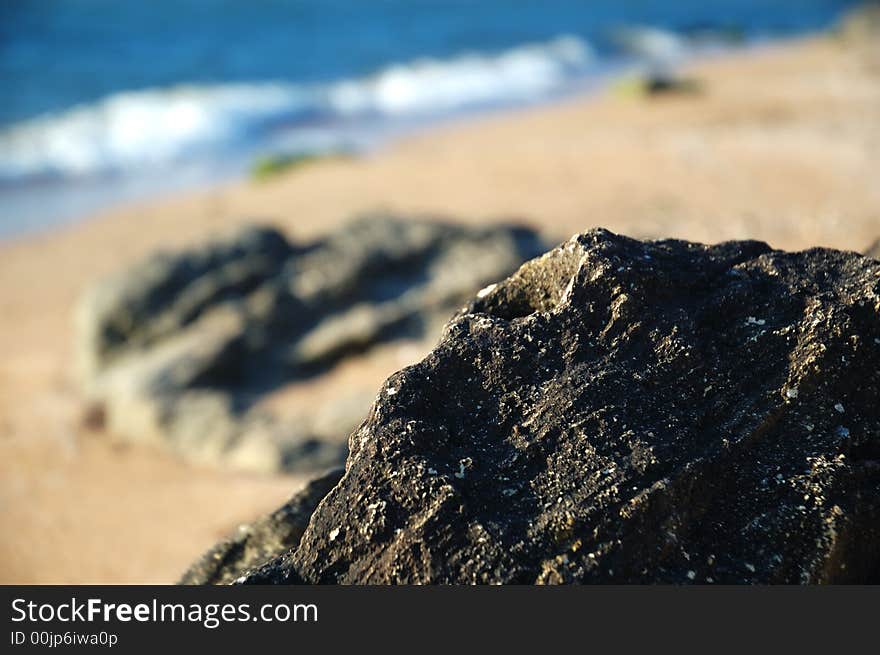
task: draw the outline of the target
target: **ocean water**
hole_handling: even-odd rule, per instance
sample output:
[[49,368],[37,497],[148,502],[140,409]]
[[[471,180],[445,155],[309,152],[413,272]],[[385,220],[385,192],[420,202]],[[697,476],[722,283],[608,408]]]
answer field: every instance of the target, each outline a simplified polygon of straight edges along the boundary
[[547,101],[589,87],[612,72],[628,66],[670,67],[693,54],[795,35],[824,28],[857,2],[839,0],[434,0],[79,0],[6,0],[0,10],[0,238],[46,227],[123,200],[195,186],[245,174],[256,158],[266,155],[369,150],[394,137],[428,124],[476,112]]

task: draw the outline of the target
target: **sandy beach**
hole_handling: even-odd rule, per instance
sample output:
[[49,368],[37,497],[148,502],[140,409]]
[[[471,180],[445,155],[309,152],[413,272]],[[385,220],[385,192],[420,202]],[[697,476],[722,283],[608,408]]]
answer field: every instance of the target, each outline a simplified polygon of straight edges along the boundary
[[[318,162],[262,182],[249,181],[112,210],[69,227],[0,245],[0,583],[129,583],[174,581],[191,560],[231,527],[283,502],[304,480],[289,476],[261,477],[192,468],[145,447],[120,446],[106,435],[85,429],[72,368],[72,311],[77,298],[90,283],[160,248],[176,248],[254,220],[278,226],[295,240],[315,237],[365,211],[388,210],[407,215],[435,215],[470,223],[517,220],[536,226],[552,241],[595,226],[641,238],[677,237],[706,242],[745,238],[764,240],[783,250],[822,246],[862,251],[880,236],[880,186],[874,182],[880,163],[880,58],[877,51],[824,36],[703,61],[687,73],[700,83],[699,92],[646,97],[609,91],[551,106],[482,117],[418,134],[364,158]],[[421,356],[424,343],[405,347],[385,347],[337,368],[320,380],[286,389],[267,401],[282,409],[357,387],[374,390],[385,376]]]

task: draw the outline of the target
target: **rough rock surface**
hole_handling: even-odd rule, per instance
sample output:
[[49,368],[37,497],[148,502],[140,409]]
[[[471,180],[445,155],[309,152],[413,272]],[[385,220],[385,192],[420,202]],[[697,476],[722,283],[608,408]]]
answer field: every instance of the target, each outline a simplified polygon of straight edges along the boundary
[[857,254],[821,249],[787,254],[757,242],[732,242],[709,246],[679,241],[641,242],[596,229],[576,237],[486,290],[448,324],[443,339],[429,357],[387,379],[366,421],[352,434],[345,475],[318,505],[297,548],[242,575],[249,583],[646,583],[880,583],[880,262]]
[[[109,431],[124,438],[165,444],[192,461],[256,470],[317,470],[343,462],[347,437],[365,415],[371,399],[339,397],[339,404],[285,422],[255,407],[263,396],[289,382],[319,373],[342,358],[394,338],[436,338],[449,315],[483,285],[515,270],[522,262],[544,250],[536,234],[524,228],[505,226],[476,229],[436,222],[367,215],[318,242],[302,245],[288,243],[279,232],[254,226],[230,237],[189,251],[159,254],[95,286],[84,296],[77,313],[79,366],[85,390],[92,403],[91,422],[100,416]],[[343,429],[330,435],[322,431],[329,413]]]
[[334,469],[311,482],[279,509],[253,523],[240,526],[237,530],[205,553],[181,578],[180,584],[192,585],[207,584],[228,584],[235,581],[252,567],[256,567],[275,557],[282,555],[297,546],[317,505],[340,479],[343,473],[342,469]]

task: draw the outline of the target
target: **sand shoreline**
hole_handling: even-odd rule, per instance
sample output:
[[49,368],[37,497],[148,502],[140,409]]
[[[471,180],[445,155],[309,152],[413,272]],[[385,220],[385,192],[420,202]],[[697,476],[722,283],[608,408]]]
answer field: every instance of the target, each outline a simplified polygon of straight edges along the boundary
[[[84,432],[72,369],[71,309],[84,286],[157,248],[176,248],[255,219],[279,226],[295,239],[311,239],[357,214],[375,210],[434,215],[471,223],[516,219],[536,226],[554,240],[597,225],[638,237],[677,237],[709,242],[752,237],[789,250],[819,245],[861,251],[880,235],[880,188],[870,182],[880,164],[880,72],[876,54],[826,38],[813,38],[696,63],[691,74],[704,83],[703,93],[647,99],[602,94],[435,128],[394,143],[376,155],[357,160],[320,162],[260,184],[248,181],[112,210],[75,224],[0,244],[0,463],[0,582],[169,582],[225,529],[281,503],[302,481],[290,477],[257,478],[214,471],[193,471],[166,455],[135,447],[115,448],[102,436]],[[363,364],[370,372],[367,383],[401,365],[400,353],[386,352]],[[322,382],[321,393],[333,394],[333,383],[350,384],[360,374],[346,369]]]

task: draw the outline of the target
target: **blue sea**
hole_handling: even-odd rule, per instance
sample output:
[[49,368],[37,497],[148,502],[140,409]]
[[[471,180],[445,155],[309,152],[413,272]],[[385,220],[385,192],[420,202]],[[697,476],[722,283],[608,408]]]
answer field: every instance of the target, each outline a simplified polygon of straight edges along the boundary
[[475,113],[545,102],[588,88],[630,66],[671,66],[693,55],[799,35],[825,28],[858,2],[837,0],[311,0],[3,0],[0,9],[0,238],[58,224],[110,204],[242,176],[260,156],[329,152],[367,152],[397,136],[427,125]]

